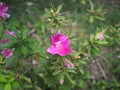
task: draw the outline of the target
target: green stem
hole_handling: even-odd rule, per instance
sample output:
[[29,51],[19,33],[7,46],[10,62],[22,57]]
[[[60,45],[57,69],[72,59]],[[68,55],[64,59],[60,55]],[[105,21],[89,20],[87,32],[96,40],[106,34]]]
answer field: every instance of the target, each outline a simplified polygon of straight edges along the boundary
[[77,24],[77,20],[78,12],[78,3],[76,3],[75,12],[75,20]]

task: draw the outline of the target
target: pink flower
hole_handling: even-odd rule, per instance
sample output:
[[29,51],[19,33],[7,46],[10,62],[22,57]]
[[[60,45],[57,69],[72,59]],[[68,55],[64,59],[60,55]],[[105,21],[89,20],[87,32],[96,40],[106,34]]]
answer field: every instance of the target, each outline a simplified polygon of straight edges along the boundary
[[62,80],[61,78],[59,82],[61,83],[59,84],[61,84],[65,83],[64,82],[63,78]]
[[2,44],[4,44],[10,41],[8,40],[10,39],[6,38],[2,40]]
[[10,16],[10,14],[6,13],[8,11],[8,7],[2,4],[2,2],[0,2],[0,18],[9,18]]
[[74,66],[72,62],[70,60],[66,59],[65,61],[65,65],[68,69],[69,68]]
[[51,36],[52,40],[52,46],[47,49],[47,52],[54,55],[55,54],[57,54],[61,56],[65,56],[72,52],[72,50],[70,46],[70,42],[69,38],[65,35],[61,34],[59,30],[58,33],[55,35]]
[[5,66],[6,70],[7,69],[13,68],[10,66]]
[[104,38],[103,33],[99,33],[98,39],[101,40],[105,39]]
[[11,32],[8,30],[4,30],[7,32],[5,33],[11,36],[15,36],[15,34],[12,30]]
[[4,49],[6,50],[2,50],[2,54],[7,58],[11,57],[13,54],[11,50],[9,49]]

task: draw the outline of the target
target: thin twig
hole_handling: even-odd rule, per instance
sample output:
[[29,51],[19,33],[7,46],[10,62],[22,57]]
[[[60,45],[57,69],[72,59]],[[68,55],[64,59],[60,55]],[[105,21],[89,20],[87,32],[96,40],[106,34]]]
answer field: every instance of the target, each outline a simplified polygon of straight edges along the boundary
[[96,58],[96,62],[102,74],[105,79],[106,81],[107,79],[106,75],[101,65]]

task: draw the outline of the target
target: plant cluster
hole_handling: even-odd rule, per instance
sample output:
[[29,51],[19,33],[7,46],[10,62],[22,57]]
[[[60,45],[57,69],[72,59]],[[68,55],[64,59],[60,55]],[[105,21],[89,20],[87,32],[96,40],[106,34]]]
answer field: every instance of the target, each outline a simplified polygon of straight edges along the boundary
[[[45,9],[44,20],[39,23],[35,24],[34,28],[40,29],[38,33],[40,34],[37,39],[37,34],[31,35],[31,32],[27,26],[22,24],[19,22],[14,26],[8,25],[7,20],[11,15],[7,13],[8,9],[8,6],[3,5],[1,1],[0,6],[0,43],[0,90],[37,90],[79,90],[79,89],[83,90],[108,90],[106,89],[113,90],[119,90],[120,85],[118,83],[116,79],[107,82],[107,78],[103,68],[99,63],[98,58],[102,57],[102,59],[107,58],[113,57],[114,53],[116,56],[116,52],[120,52],[119,48],[120,44],[120,26],[119,24],[113,27],[102,28],[102,29],[98,28],[94,33],[83,37],[81,37],[85,39],[80,39],[77,37],[70,36],[71,31],[64,35],[64,24],[67,23],[65,16],[60,14],[63,5],[60,5],[56,8]],[[87,15],[91,24],[96,21],[93,19],[104,20],[104,13],[101,8],[95,9],[94,5],[93,5],[92,1],[89,1],[90,7],[87,11],[89,11]],[[90,76],[92,76],[89,69],[90,65],[93,64],[92,68],[96,62],[99,69],[103,76],[100,82]],[[113,55],[109,56],[104,55],[104,49],[110,50],[114,50]],[[87,0],[72,0],[76,3],[80,2],[84,6],[87,2]],[[119,64],[114,71],[115,74],[118,74],[119,68]],[[9,19],[9,23],[10,21],[13,19]],[[92,78],[93,82],[91,83]],[[106,54],[109,55],[109,53]]]

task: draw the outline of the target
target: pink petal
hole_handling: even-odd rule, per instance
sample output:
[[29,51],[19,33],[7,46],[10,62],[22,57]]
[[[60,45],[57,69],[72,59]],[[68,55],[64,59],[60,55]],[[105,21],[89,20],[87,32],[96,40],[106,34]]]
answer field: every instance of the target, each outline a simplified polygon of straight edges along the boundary
[[0,2],[0,7],[2,7],[2,2]]
[[63,49],[59,50],[58,51],[59,55],[61,56],[65,56],[72,52],[72,50],[70,46],[70,40],[68,40],[66,41],[61,44],[61,48]]
[[7,58],[11,57],[13,54],[11,50],[9,49],[5,49],[7,50],[2,50],[2,54]]
[[72,67],[69,65],[71,64],[69,64],[64,65],[68,68]]
[[7,37],[6,39],[4,39],[2,40],[2,44],[4,44],[10,41],[9,40]]
[[65,65],[68,69],[69,68],[74,66],[72,62],[70,60],[66,59],[65,61]]
[[10,66],[5,66],[6,70],[7,69],[13,68]]
[[11,32],[8,30],[6,30],[6,34],[7,34],[11,36],[15,36],[15,34],[12,30]]
[[62,78],[60,81],[60,84],[63,84],[64,82],[64,80]]
[[63,42],[69,38],[67,36],[60,33],[60,31],[57,31],[59,32],[55,35],[52,35],[51,39],[52,37],[52,44],[56,44],[54,43],[60,41]]
[[53,54],[57,54],[57,51],[55,47],[53,46],[52,46],[48,48],[47,51],[49,53]]
[[9,18],[11,16],[7,13],[6,12],[8,11],[8,7],[4,5],[1,3],[0,4],[0,18]]
[[10,16],[11,15],[7,13],[3,13],[2,16],[2,18],[9,18]]
[[2,11],[5,12],[9,11],[8,10],[8,7],[4,5],[2,7]]

